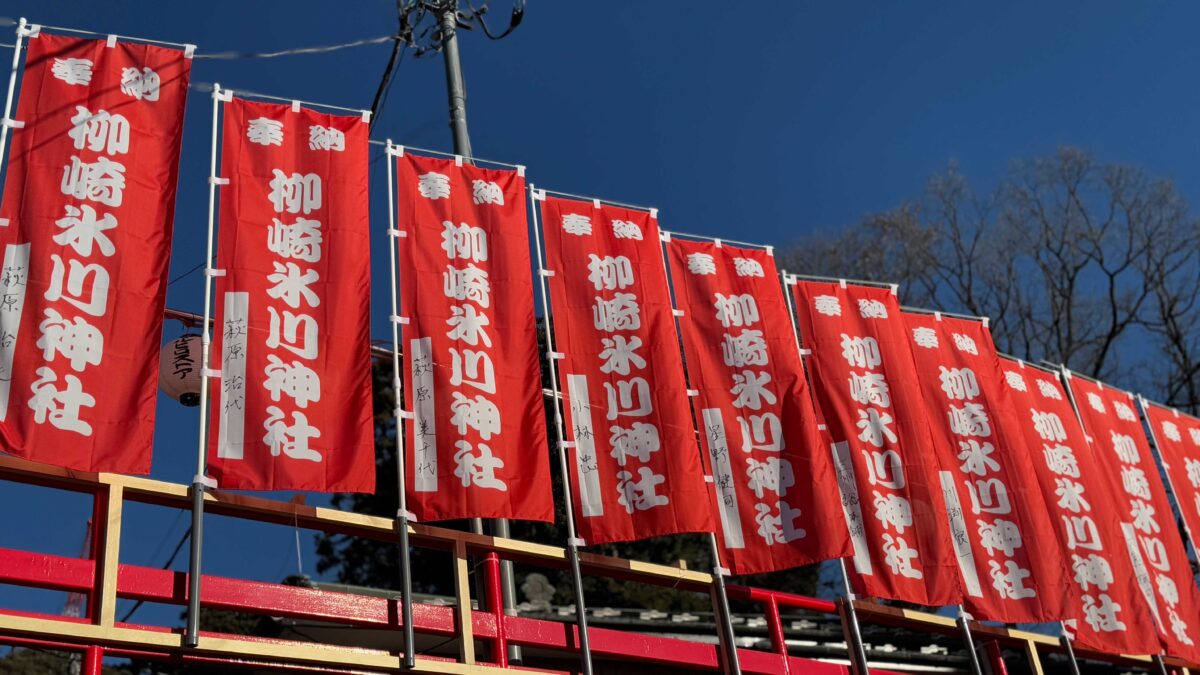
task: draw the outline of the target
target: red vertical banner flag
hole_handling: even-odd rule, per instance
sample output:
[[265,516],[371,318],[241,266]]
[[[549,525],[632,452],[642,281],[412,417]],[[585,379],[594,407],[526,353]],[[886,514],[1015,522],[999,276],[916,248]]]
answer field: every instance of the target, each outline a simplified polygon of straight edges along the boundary
[[1200,419],[1180,412],[1176,409],[1142,400],[1142,406],[1154,441],[1188,533],[1195,547],[1194,533],[1200,532]]
[[773,256],[766,251],[713,243],[670,239],[667,246],[689,380],[696,396],[695,408],[708,470],[714,481],[714,509],[719,518],[722,561],[735,575],[776,571],[852,554],[830,454],[817,420]]
[[714,531],[714,525],[692,421],[655,216],[651,212],[539,195],[546,243],[554,331],[565,392],[574,502],[579,534],[588,545],[685,532]]
[[1200,597],[1181,538],[1175,526],[1170,504],[1131,395],[1090,379],[1069,374],[1068,385],[1079,416],[1105,471],[1115,498],[1107,515],[1118,520],[1126,541],[1136,578],[1154,616],[1160,637],[1167,653],[1200,664],[1200,652],[1195,641],[1200,637]]
[[[1019,420],[1031,456],[1030,461],[1051,518],[1057,523],[1057,539],[1067,558],[1075,591],[1068,595],[1076,619],[1067,620],[1073,638],[1079,645],[1103,652],[1121,654],[1153,654],[1161,651],[1152,616],[1137,583],[1121,526],[1111,515],[1110,506],[1119,503],[1107,480],[1104,465],[1107,461],[1087,440],[1057,374],[1010,358],[1000,359],[1012,409]],[[1038,541],[1041,548],[1049,548],[1049,538]]]
[[553,521],[553,507],[546,428],[539,367],[523,177],[518,171],[482,168],[451,160],[405,154],[397,159],[399,262],[403,342],[406,361],[406,400],[413,413],[406,433],[409,505],[419,521],[475,517]]
[[958,571],[935,459],[927,450],[932,443],[916,367],[896,295],[892,289],[830,282],[796,281],[794,287],[803,345],[813,352],[808,364],[818,405],[829,428],[832,454],[844,513],[854,547],[853,566],[860,593],[928,605],[947,605],[961,601]]
[[1066,568],[1033,468],[1023,432],[1002,379],[999,359],[986,321],[907,312],[902,317],[908,330],[933,436],[933,449],[941,468],[938,475],[947,508],[962,579],[963,605],[975,618],[1010,623],[1047,622],[1067,619],[1067,600],[1074,587],[1067,585]]
[[220,377],[211,381],[210,471],[222,487],[240,489],[369,492],[375,488],[369,333],[368,125],[362,117],[324,114],[295,105],[254,102],[235,98],[224,104],[221,173],[228,183],[220,189],[220,225],[218,242],[214,355],[220,355]]
[[37,461],[83,470],[150,473],[158,361],[184,109],[191,61],[183,51],[142,44],[37,34],[29,39],[0,218],[0,450]]

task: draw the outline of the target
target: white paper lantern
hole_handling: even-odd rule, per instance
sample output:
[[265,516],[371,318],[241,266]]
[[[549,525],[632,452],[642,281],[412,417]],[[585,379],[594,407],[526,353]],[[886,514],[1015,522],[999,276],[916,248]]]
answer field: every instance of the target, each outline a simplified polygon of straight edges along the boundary
[[201,386],[201,336],[193,334],[186,334],[165,344],[160,351],[159,385],[162,391],[185,406],[191,407],[199,405]]

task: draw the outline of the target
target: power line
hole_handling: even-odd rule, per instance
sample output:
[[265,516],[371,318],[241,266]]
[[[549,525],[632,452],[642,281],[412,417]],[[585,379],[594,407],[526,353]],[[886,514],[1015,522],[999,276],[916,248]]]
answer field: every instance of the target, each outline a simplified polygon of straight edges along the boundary
[[339,44],[309,47],[303,47],[267,52],[229,51],[208,54],[202,53],[194,54],[194,59],[209,59],[218,60],[274,58],[306,54],[318,54],[331,52],[349,48],[394,42],[399,44],[405,41],[402,35],[388,35],[378,37],[361,39]]

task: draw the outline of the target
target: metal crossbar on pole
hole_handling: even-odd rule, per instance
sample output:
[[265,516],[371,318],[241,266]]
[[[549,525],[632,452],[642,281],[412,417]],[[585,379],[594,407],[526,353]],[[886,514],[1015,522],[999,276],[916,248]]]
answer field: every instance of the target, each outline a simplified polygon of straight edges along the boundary
[[221,183],[218,173],[218,134],[221,102],[231,100],[222,91],[219,84],[214,83],[212,93],[212,117],[208,206],[203,323],[201,327],[201,384],[199,408],[199,426],[196,471],[191,484],[192,512],[192,525],[189,558],[187,617],[183,645],[195,648],[199,643],[200,597],[201,589],[204,495],[207,480],[208,408],[211,344],[211,322],[213,281],[216,271],[213,267],[217,188]]
[[[732,622],[724,579],[729,573],[728,569],[722,564],[719,547],[715,533],[709,531],[708,536],[713,563],[712,570],[715,609],[718,622],[720,642],[724,648],[727,672],[737,675],[741,674],[740,659],[737,651],[736,636]],[[664,277],[667,282],[674,326],[677,335],[680,335],[679,311],[675,303],[674,290],[664,248],[665,240],[670,235],[662,235],[658,243],[658,247],[663,267]],[[701,416],[689,396],[689,405],[692,410],[693,418],[699,420]],[[701,441],[696,446],[702,455]],[[716,490],[715,482],[705,481],[712,486]]]
[[583,675],[592,675],[593,671],[585,603],[579,560],[579,548],[583,543],[577,536],[569,467],[567,458],[562,399],[560,392],[553,336],[550,320],[547,277],[549,272],[546,268],[543,254],[538,203],[539,193],[531,183],[528,187],[533,223],[543,319],[543,326],[551,388],[556,434],[556,444],[563,483],[563,489],[568,535],[566,550],[573,578],[576,615],[576,625],[578,630],[581,666]]
[[16,39],[10,75],[8,84],[3,117],[0,121],[0,162],[3,162],[10,128],[16,124],[11,118],[17,75],[20,68],[23,41],[28,33],[26,18],[20,17],[16,31]]
[[65,32],[70,33],[102,37],[111,37],[130,41],[170,46],[183,48],[189,57],[193,55],[196,45],[188,43],[183,43],[115,34],[98,32],[87,30],[41,24],[38,28]]
[[411,559],[408,531],[410,518],[407,507],[406,486],[406,452],[404,426],[405,418],[402,399],[403,390],[400,360],[399,315],[397,260],[400,234],[396,228],[395,171],[391,140],[387,139],[386,146],[389,227],[388,231],[391,307],[392,360],[394,401],[394,415],[396,430],[396,450],[398,497],[398,510],[396,516],[396,525],[399,539],[400,557],[402,627],[404,640],[403,666],[406,670],[415,668],[415,634],[413,625]]
[[[854,596],[844,558],[838,560],[843,586],[844,596],[841,615],[843,631],[847,641],[849,656],[856,675],[869,675],[870,671],[862,638],[860,626],[854,604]],[[806,367],[805,357],[807,353],[803,347],[798,327],[795,304],[791,288],[796,283],[797,275],[790,275],[781,269],[780,273],[787,311],[793,332],[794,341],[800,357],[801,364]]]
[[304,105],[354,113],[363,115],[365,120],[369,121],[371,111],[361,109],[297,99],[264,94],[248,91],[241,89],[234,90],[226,89],[227,95],[236,95],[243,99],[252,98],[257,98],[299,105]]
[[711,236],[674,231],[661,230],[662,234],[674,238],[692,239],[696,240],[712,242],[719,246],[725,243],[743,247],[765,250],[768,254],[773,256],[774,246],[742,241],[721,237],[720,238]]
[[831,283],[851,284],[870,287],[887,288],[898,290],[898,284],[893,283],[856,279],[831,277],[825,276],[813,275],[791,274],[790,277],[794,280],[802,279],[804,280]]
[[[393,156],[401,156],[410,151],[417,153],[450,158],[461,158],[464,162],[468,159],[453,152],[440,151],[416,146],[393,144],[390,145]],[[515,169],[523,174],[525,165],[475,157],[471,157],[468,162],[476,166],[484,164]],[[385,146],[391,141],[368,140],[369,145]]]
[[546,189],[541,189],[540,192],[549,195],[588,202],[614,206],[634,210],[657,213],[657,208],[653,207],[625,203],[574,194],[565,192]]

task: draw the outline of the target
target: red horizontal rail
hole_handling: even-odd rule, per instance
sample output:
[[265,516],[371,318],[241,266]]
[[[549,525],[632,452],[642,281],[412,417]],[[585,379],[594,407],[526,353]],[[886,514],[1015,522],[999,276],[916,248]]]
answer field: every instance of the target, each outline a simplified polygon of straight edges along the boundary
[[764,603],[774,602],[782,606],[834,614],[838,611],[835,602],[789,593],[760,588],[735,585],[726,585],[727,595],[733,599]]
[[[400,627],[399,600],[205,575],[202,587],[202,606],[256,614],[322,621],[365,627]],[[591,627],[589,633],[593,654],[635,661],[711,670],[719,668],[718,645],[613,629]],[[89,560],[0,548],[0,582],[65,591],[90,592],[96,565]],[[178,605],[186,604],[186,573],[128,565],[119,565],[117,589],[118,597]],[[504,634],[509,643],[569,652],[578,649],[578,630],[573,623],[504,616]],[[783,673],[785,657],[793,672],[833,675],[847,673],[844,667],[759,650],[739,649],[743,670],[749,673]],[[421,633],[455,636],[454,607],[414,603],[414,628]],[[494,639],[497,635],[496,616],[488,612],[473,611],[472,622],[476,639]],[[40,618],[81,622],[87,620],[36,614]],[[168,631],[163,627],[124,625],[138,630]],[[13,615],[36,616],[23,612],[4,612]],[[240,639],[282,641],[236,636]]]

